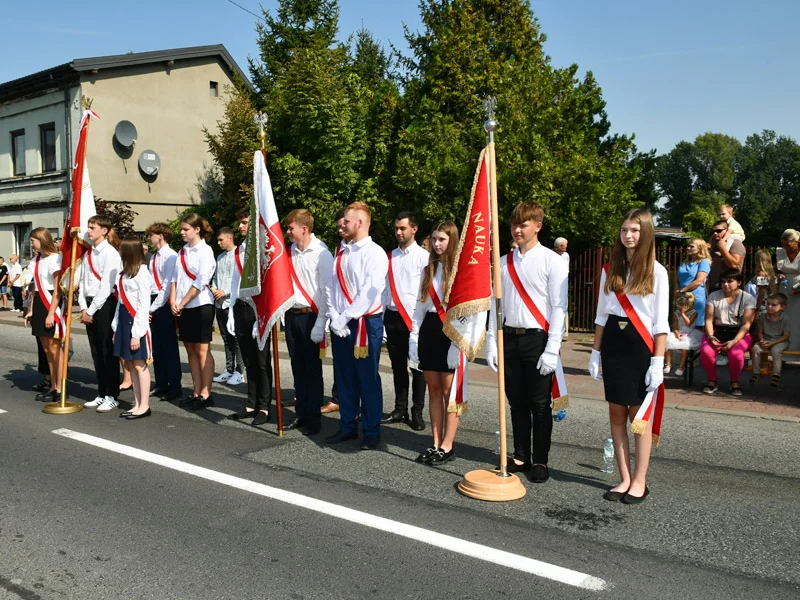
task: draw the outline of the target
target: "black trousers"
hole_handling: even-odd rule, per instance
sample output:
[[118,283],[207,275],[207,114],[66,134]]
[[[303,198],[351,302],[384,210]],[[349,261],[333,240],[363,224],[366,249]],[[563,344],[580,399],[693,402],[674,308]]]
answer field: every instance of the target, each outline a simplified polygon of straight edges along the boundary
[[23,308],[22,287],[18,287],[12,286],[11,288],[13,297],[14,307],[15,310],[22,310]]
[[524,462],[547,465],[553,424],[551,406],[551,397],[552,375],[541,376],[537,364],[547,342],[547,334],[542,330],[533,330],[521,335],[516,335],[508,328],[504,328],[504,349],[506,394],[510,403],[514,443],[514,458]]
[[[116,399],[119,395],[120,377],[120,367],[118,358],[114,355],[113,340],[113,332],[111,326],[116,308],[117,300],[111,294],[102,307],[93,316],[93,322],[85,325],[98,383],[98,396],[109,396]],[[92,302],[94,298],[87,298],[88,305]]]
[[285,332],[287,347],[290,355],[296,399],[296,414],[298,419],[302,419],[309,424],[319,424],[321,420],[320,410],[323,403],[324,385],[322,363],[319,344],[311,341],[310,335],[318,316],[312,312],[300,314],[289,311],[286,315],[286,328]]
[[50,371],[46,353],[42,344],[41,340],[39,336],[34,336],[36,340],[37,345],[38,357],[38,362],[37,369],[39,373],[50,379]]
[[252,337],[253,327],[256,321],[256,316],[253,308],[241,300],[236,301],[233,311],[237,342],[241,351],[246,371],[248,392],[246,403],[247,409],[270,411],[272,392],[271,340],[268,336],[264,349],[259,351],[257,340]]
[[152,313],[151,329],[153,348],[153,363],[155,378],[155,387],[163,389],[168,389],[172,392],[180,392],[182,376],[179,351],[176,320],[171,310],[168,302]]
[[[398,311],[386,310],[384,314],[384,324],[387,339],[386,343],[392,367],[395,395],[395,412],[408,414],[409,381],[408,352],[410,333]],[[426,385],[422,371],[411,369],[412,393],[412,407],[411,412],[421,416],[424,408]]]
[[228,308],[215,307],[215,314],[220,334],[223,339],[226,359],[226,371],[230,373],[238,372],[241,373],[243,369],[243,360],[236,336],[229,333],[227,329],[228,314]]

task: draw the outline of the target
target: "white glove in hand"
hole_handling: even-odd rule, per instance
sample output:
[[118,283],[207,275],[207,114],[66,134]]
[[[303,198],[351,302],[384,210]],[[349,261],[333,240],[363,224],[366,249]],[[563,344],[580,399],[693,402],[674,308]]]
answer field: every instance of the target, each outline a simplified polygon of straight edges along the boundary
[[[337,331],[340,332],[346,329],[348,324],[349,320],[346,314],[340,314],[331,324],[331,329],[336,333]],[[340,336],[341,337],[347,337],[345,336]]]
[[455,344],[451,344],[450,349],[449,347],[447,358],[448,368],[453,369],[457,369],[459,365],[460,359],[460,350]]
[[346,326],[342,329],[334,329],[332,328],[333,333],[339,337],[341,338],[345,338],[349,336],[350,335],[350,331],[349,327]]
[[496,340],[487,338],[486,357],[486,361],[488,366],[496,373],[498,370],[498,360]]
[[652,357],[650,361],[650,366],[645,376],[645,382],[648,392],[653,392],[663,383],[664,357]]
[[256,340],[258,340],[258,322],[256,321],[253,326],[252,331],[252,338]]
[[537,368],[542,376],[547,376],[555,371],[558,363],[558,354],[545,351],[540,357],[537,366]]
[[409,349],[408,358],[411,368],[417,368],[419,363],[418,350],[418,346],[417,341],[413,339],[409,341]]
[[232,314],[229,314],[229,317],[227,321],[226,326],[227,330],[230,335],[235,336],[235,321]]
[[320,322],[316,323],[312,329],[310,336],[311,341],[315,343],[321,343],[324,338],[325,330],[325,322]]
[[591,353],[589,364],[589,373],[591,378],[597,381],[602,381],[601,364],[601,352],[593,349]]

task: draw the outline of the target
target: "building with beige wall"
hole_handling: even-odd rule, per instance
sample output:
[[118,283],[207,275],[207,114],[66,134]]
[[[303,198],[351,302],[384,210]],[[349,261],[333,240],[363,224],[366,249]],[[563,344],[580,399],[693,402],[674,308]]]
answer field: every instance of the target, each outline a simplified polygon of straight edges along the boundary
[[[213,164],[203,133],[204,126],[213,132],[224,115],[226,90],[238,78],[249,86],[246,77],[223,46],[219,45],[80,59],[0,85],[0,256],[17,253],[26,258],[30,253],[28,239],[31,229],[44,225],[57,234],[63,228],[70,196],[73,155],[81,112],[81,97],[89,98],[100,120],[91,122],[86,156],[95,196],[110,202],[127,202],[136,213],[135,229],[142,230],[153,221],[174,219],[177,214],[198,201],[197,182]],[[136,143],[126,148],[115,136],[115,129],[122,120],[135,125]],[[147,175],[137,164],[142,154],[157,154],[161,165],[156,175]]]

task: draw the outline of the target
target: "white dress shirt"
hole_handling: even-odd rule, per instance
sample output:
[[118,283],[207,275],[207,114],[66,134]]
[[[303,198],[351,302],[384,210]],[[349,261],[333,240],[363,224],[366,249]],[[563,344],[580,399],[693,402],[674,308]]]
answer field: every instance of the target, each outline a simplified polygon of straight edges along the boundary
[[[178,253],[174,251],[170,246],[164,245],[154,254],[149,262],[149,266],[151,277],[153,283],[152,294],[158,295],[151,304],[149,311],[154,312],[166,304],[169,298],[170,292],[170,283],[173,279]],[[161,289],[157,286],[154,273],[157,273]]]
[[[410,340],[417,342],[419,337],[419,333],[422,323],[427,315],[427,313],[437,313],[438,311],[431,295],[429,293],[426,300],[424,301],[418,299],[415,303],[415,307],[412,318],[412,328],[410,334]],[[442,305],[443,309],[447,308],[443,301],[444,296],[443,289],[443,276],[444,268],[437,268],[432,279],[432,284]],[[422,297],[421,290],[419,296]]]
[[364,315],[375,311],[380,312],[382,295],[385,287],[388,268],[388,260],[386,252],[372,240],[370,235],[357,242],[352,242],[343,246],[341,257],[341,266],[345,282],[353,302],[348,302],[340,285],[336,271],[336,261],[334,260],[331,281],[328,288],[329,317],[333,323],[342,315],[346,315],[348,320],[357,319]]
[[[667,271],[657,260],[654,266],[654,284],[653,293],[646,296],[627,295],[643,322],[650,330],[653,336],[671,331],[669,323],[669,279]],[[606,278],[605,268],[601,272],[598,301],[595,324],[605,326],[609,314],[627,319],[627,315],[617,299],[615,292],[604,292]]]
[[[42,258],[39,262],[38,276],[43,288],[51,293],[54,289],[54,274],[61,271],[62,257],[59,253],[54,253]],[[30,277],[34,284],[34,288],[38,291],[36,284],[36,279],[34,275],[36,264],[36,260],[34,257],[29,266]]]
[[[22,268],[18,261],[17,263],[9,263],[8,268],[8,283],[13,287],[22,287],[23,283],[22,279]],[[13,278],[18,275],[20,276],[15,280]]]
[[[391,252],[391,265],[394,282],[400,301],[409,317],[413,314],[420,291],[420,284],[424,270],[429,260],[429,253],[413,241],[404,251],[399,246]],[[383,296],[384,307],[388,310],[399,310],[392,295],[391,286],[387,275],[387,281]]]
[[[151,293],[154,283],[147,266],[143,264],[140,268],[137,276],[131,279],[126,275],[122,276],[121,283],[128,301],[135,312],[131,333],[132,338],[138,339],[144,336],[149,329],[149,313]],[[120,300],[117,305],[112,324],[112,330],[116,332],[122,303],[122,295],[120,291]],[[120,282],[118,277],[117,286]]]
[[[326,245],[315,237],[313,237],[305,250],[300,251],[295,242],[291,246],[290,252],[294,271],[304,290],[313,300],[319,311],[317,318],[317,323],[325,324],[328,314],[327,292],[330,285],[333,274],[333,257]],[[310,308],[310,304],[293,280],[294,298],[294,308]]]
[[183,248],[186,267],[195,277],[194,281],[186,272],[179,252],[173,271],[172,282],[176,283],[176,303],[180,303],[189,290],[194,287],[200,290],[199,294],[183,307],[189,309],[214,303],[213,294],[208,287],[215,272],[216,263],[212,249],[202,239],[193,247],[187,243]]
[[[545,351],[555,353],[560,350],[567,306],[568,288],[568,265],[560,255],[538,243],[523,254],[517,249],[501,258],[502,295],[502,307],[505,326],[524,329],[544,329],[528,308],[510,276],[507,264],[509,258],[513,259],[516,272],[525,290],[548,323],[548,340]],[[496,327],[495,305],[492,301],[490,315],[490,331],[494,334]]]
[[[84,256],[79,293],[79,304],[81,311],[86,310],[88,315],[92,316],[103,307],[117,282],[121,268],[121,262],[119,252],[105,240],[98,245],[91,248]],[[89,267],[89,256],[91,256],[91,261],[94,271]],[[91,305],[87,302],[87,298],[93,298]]]

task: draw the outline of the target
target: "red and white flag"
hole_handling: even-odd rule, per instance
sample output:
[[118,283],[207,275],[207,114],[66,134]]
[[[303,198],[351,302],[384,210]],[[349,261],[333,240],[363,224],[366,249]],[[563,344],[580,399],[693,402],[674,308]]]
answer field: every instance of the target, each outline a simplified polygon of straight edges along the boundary
[[259,348],[263,349],[273,325],[293,304],[294,291],[291,276],[291,258],[285,246],[269,177],[262,151],[257,151],[254,155],[254,202],[251,206],[250,225],[247,238],[244,263],[238,295],[249,302],[255,310],[257,319],[256,327]]
[[88,239],[88,220],[97,213],[86,160],[86,150],[88,135],[89,123],[91,119],[100,119],[92,110],[85,110],[81,118],[73,168],[72,195],[61,244],[61,252],[65,262],[65,270],[70,260],[73,242],[72,231],[77,230],[79,243],[76,250],[76,258],[80,259],[84,253],[91,245]]

